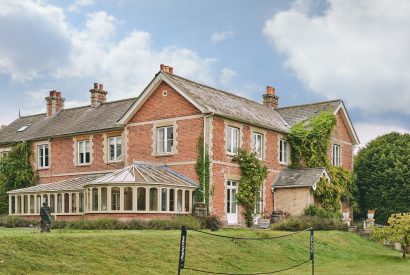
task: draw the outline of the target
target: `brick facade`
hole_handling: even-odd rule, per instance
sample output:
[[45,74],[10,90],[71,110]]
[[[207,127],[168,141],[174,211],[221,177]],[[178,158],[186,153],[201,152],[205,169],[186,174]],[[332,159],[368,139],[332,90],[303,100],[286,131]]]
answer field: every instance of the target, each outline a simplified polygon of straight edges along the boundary
[[[197,158],[197,139],[204,134],[204,119],[206,124],[205,141],[208,145],[211,159],[211,212],[226,222],[227,180],[240,180],[241,173],[238,164],[232,161],[232,157],[226,151],[227,137],[227,127],[231,126],[240,129],[239,146],[250,151],[253,133],[263,134],[263,160],[269,171],[263,190],[263,205],[264,213],[269,216],[273,210],[290,208],[286,206],[288,198],[279,192],[274,196],[271,190],[272,184],[279,172],[287,166],[279,163],[279,139],[284,135],[271,130],[259,128],[255,126],[213,115],[205,119],[205,115],[167,83],[162,82],[152,93],[129,120],[121,131],[96,133],[87,135],[50,139],[33,143],[34,156],[32,160],[33,167],[37,168],[37,145],[44,143],[49,144],[50,152],[50,168],[37,170],[40,177],[40,183],[49,183],[79,176],[84,174],[115,170],[137,161],[166,164],[176,171],[196,181],[195,165]],[[339,111],[337,115],[337,125],[331,136],[331,144],[339,144],[341,148],[341,163],[344,168],[352,170],[353,146],[353,141],[349,134],[345,121]],[[156,127],[173,126],[174,133],[174,148],[172,153],[160,155],[156,151]],[[122,136],[123,156],[123,161],[112,163],[107,162],[107,138],[114,135]],[[91,143],[91,163],[87,165],[78,165],[76,159],[76,141],[89,139]],[[161,218],[164,214],[88,214],[86,218],[114,217],[123,218],[137,217],[142,218]],[[295,189],[291,200],[306,204],[306,200],[300,198],[302,193]],[[71,219],[77,216],[61,216],[61,219]],[[239,215],[239,223],[244,223],[243,215]],[[333,151],[329,147],[329,159]]]

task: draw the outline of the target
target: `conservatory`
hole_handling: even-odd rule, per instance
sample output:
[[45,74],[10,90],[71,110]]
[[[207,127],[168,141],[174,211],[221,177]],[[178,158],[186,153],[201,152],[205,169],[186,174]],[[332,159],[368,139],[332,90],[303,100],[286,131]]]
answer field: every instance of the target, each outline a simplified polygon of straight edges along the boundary
[[47,202],[54,216],[84,216],[98,214],[109,214],[104,217],[108,217],[111,213],[114,218],[118,214],[188,214],[192,212],[193,198],[193,192],[198,187],[197,183],[164,165],[159,165],[137,162],[129,166],[111,173],[85,176],[49,184],[42,184],[31,187],[9,191],[9,215],[38,216],[43,202]]

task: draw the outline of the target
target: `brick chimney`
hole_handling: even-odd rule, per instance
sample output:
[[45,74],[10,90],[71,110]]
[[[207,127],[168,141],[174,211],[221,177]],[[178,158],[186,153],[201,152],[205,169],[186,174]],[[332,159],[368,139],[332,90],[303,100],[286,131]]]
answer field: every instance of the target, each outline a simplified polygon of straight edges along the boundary
[[171,74],[173,74],[173,67],[168,66],[163,64],[160,64],[160,71],[163,72]]
[[267,86],[266,89],[266,94],[263,95],[263,104],[268,107],[273,108],[277,108],[278,106],[278,102],[279,98],[276,94],[275,96],[275,88],[271,87],[272,86]]
[[61,97],[61,92],[54,90],[53,90],[48,93],[50,93],[48,97],[44,98],[46,99],[47,115],[49,117],[53,116],[60,112],[60,111],[64,109],[64,103],[65,99]]
[[103,84],[95,83],[94,84],[94,88],[90,90],[91,96],[91,107],[95,108],[106,102],[106,96],[108,92],[103,90]]

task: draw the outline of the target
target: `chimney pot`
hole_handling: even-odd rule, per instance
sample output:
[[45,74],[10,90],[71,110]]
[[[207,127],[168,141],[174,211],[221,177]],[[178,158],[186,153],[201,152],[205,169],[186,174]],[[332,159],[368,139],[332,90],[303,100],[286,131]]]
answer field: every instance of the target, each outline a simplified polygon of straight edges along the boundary
[[61,92],[54,90],[50,91],[49,92],[49,97],[46,97],[46,102],[47,116],[49,117],[53,116],[58,113],[62,110],[64,109],[64,103],[65,99],[61,97]]
[[98,83],[94,83],[94,89],[98,89]]
[[99,84],[99,90],[102,91],[103,91],[103,84]]
[[263,104],[268,107],[272,108],[276,108],[278,107],[278,103],[279,97],[274,93],[276,92],[275,88],[271,87],[272,86],[267,86],[266,89],[266,94],[263,95]]
[[160,64],[160,70],[161,72],[165,72],[171,74],[173,74],[173,67],[162,64]]

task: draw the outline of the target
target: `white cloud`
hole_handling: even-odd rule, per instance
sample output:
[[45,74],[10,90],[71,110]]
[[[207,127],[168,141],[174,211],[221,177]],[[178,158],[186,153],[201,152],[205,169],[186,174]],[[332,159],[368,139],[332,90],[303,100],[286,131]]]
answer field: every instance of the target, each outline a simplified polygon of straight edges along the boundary
[[[158,71],[161,63],[173,66],[175,74],[180,74],[198,81],[214,84],[217,78],[214,68],[215,59],[209,58],[202,58],[193,50],[171,46],[160,48],[154,47],[151,35],[146,32],[134,30],[124,37],[117,38],[117,20],[105,12],[96,12],[87,14],[84,27],[80,29],[72,26],[67,20],[62,9],[41,2],[23,1],[20,2],[0,2],[0,62],[0,73],[8,75],[15,81],[26,81],[46,79],[55,85],[60,81],[95,82],[103,82],[109,91],[108,100],[137,96]],[[43,90],[40,102],[44,104],[44,92],[53,89],[59,89],[59,87],[54,87]]]
[[235,34],[233,31],[225,31],[221,32],[214,32],[211,37],[211,41],[213,44],[217,44],[225,40],[234,38]]
[[219,80],[222,85],[226,86],[230,85],[233,79],[239,75],[232,69],[228,67],[224,67],[221,71],[220,80]]
[[355,126],[358,135],[361,142],[360,147],[361,147],[365,146],[368,142],[381,135],[395,131],[395,132],[404,133],[410,133],[410,130],[404,128],[400,126],[389,124],[383,124],[363,123],[356,123]]
[[26,81],[41,77],[43,72],[49,72],[67,61],[66,53],[71,48],[71,40],[69,36],[68,27],[65,21],[65,16],[62,10],[56,7],[38,2],[26,1],[0,1],[0,72],[10,75],[13,80]]
[[410,2],[405,0],[397,0],[393,5],[390,1],[378,0],[344,1],[339,0],[330,0],[327,10],[322,15],[311,16],[307,15],[308,7],[298,4],[286,11],[279,12],[266,22],[263,32],[269,41],[281,52],[286,55],[286,66],[295,71],[299,79],[312,91],[328,98],[343,98],[350,106],[359,108],[363,111],[371,113],[394,112],[402,112],[410,114],[410,54],[410,16]]
[[75,0],[75,2],[71,5],[68,8],[69,11],[79,11],[82,7],[91,6],[89,5],[94,5],[95,1],[96,0]]

